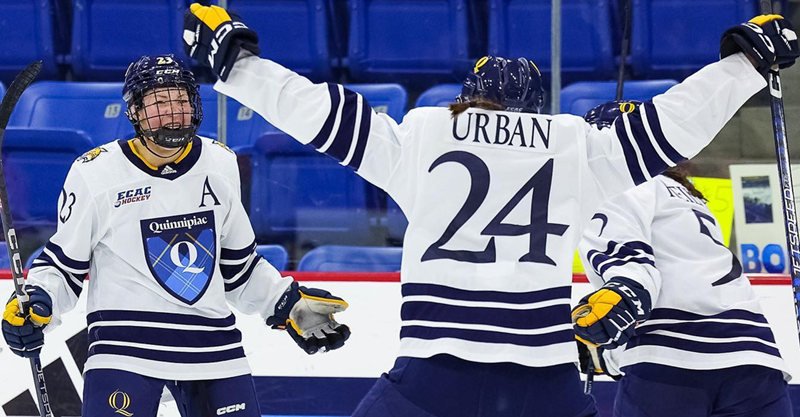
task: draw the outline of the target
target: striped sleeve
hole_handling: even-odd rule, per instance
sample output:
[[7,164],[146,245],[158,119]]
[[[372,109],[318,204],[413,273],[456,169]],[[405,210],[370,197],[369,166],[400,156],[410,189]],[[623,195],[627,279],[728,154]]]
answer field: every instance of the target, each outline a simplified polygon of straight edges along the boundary
[[640,283],[650,294],[652,299],[656,299],[660,291],[660,274],[655,265],[655,259],[652,245],[651,228],[655,206],[655,182],[648,182],[606,201],[585,229],[579,248],[582,262],[587,275],[594,287],[598,288],[614,277],[624,277]]
[[590,170],[606,196],[616,194],[632,186],[649,180],[680,161],[693,157],[709,143],[747,100],[766,86],[765,80],[753,67],[744,55],[739,53],[710,64],[673,87],[618,118],[611,127],[598,130],[587,125],[587,154]]
[[73,165],[66,178],[58,203],[59,210],[57,230],[44,247],[42,252],[34,261],[27,277],[28,283],[39,286],[51,295],[53,302],[53,320],[50,324],[59,324],[60,316],[74,307],[82,291],[84,280],[89,272],[91,264],[91,251],[98,239],[99,219],[98,210],[89,186],[77,166]]
[[375,112],[363,96],[338,84],[330,83],[316,84],[270,60],[253,57],[239,59],[226,82],[218,81],[214,89],[235,99],[256,112],[272,124],[302,143],[311,145],[318,151],[334,158],[341,164],[352,168],[368,181],[381,188],[386,188],[400,158],[401,130],[399,125],[389,116]]

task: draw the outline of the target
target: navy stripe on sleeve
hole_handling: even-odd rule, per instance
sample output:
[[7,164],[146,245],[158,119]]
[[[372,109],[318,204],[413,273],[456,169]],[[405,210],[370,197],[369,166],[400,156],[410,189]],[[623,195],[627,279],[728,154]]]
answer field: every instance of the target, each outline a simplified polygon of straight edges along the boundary
[[330,135],[334,125],[338,111],[338,109],[341,99],[339,92],[339,87],[337,84],[327,83],[328,87],[328,91],[331,99],[331,103],[330,112],[320,131],[310,143],[313,146],[318,149],[326,143]]
[[673,162],[677,164],[682,161],[688,159],[676,151],[666,138],[662,130],[655,106],[651,101],[643,103],[640,107],[644,107],[644,108],[650,129],[657,143],[666,156]]
[[[53,267],[60,273],[67,284],[68,288],[74,293],[76,297],[79,297],[82,290],[82,283],[87,274],[80,276],[71,273],[63,269],[55,262],[52,259],[46,252],[42,252],[36,259],[31,268],[44,267]],[[80,286],[76,281],[81,283]]]
[[650,258],[654,254],[651,246],[644,242],[638,241],[632,241],[621,243],[612,240],[608,242],[607,247],[605,251],[591,250],[587,253],[587,257],[596,273],[601,276],[609,268],[613,266],[623,265],[628,262],[632,262],[654,266],[654,261]]
[[371,126],[372,109],[368,102],[365,98],[361,97],[363,105],[362,106],[361,117],[358,136],[356,146],[352,157],[348,165],[350,167],[356,170],[358,170],[362,161],[366,147]]
[[571,330],[564,330],[555,332],[533,335],[524,335],[468,329],[441,328],[418,326],[402,326],[400,334],[400,338],[416,338],[430,340],[444,338],[453,338],[476,342],[510,344],[534,347],[541,346],[545,346],[562,343],[573,343],[574,339],[574,332]]
[[628,170],[634,183],[638,185],[646,181],[647,179],[644,175],[639,165],[638,159],[635,151],[634,146],[625,129],[625,125],[622,119],[618,119],[615,125],[617,136],[620,144],[623,150],[623,154],[625,159]]
[[66,255],[61,247],[49,240],[45,247],[45,248],[54,254],[59,262],[63,265],[67,267],[75,270],[81,272],[88,272],[90,265],[89,261],[81,261],[75,260],[71,258]]
[[332,143],[324,152],[341,162],[347,157],[352,143],[355,139],[354,132],[357,121],[356,119],[358,107],[359,97],[357,93],[344,89],[344,104],[341,112],[339,124]]
[[221,260],[227,260],[231,261],[240,260],[244,261],[249,255],[255,251],[256,245],[255,239],[251,244],[241,249],[232,249],[222,248],[220,256]]
[[262,256],[256,255],[245,272],[235,281],[230,283],[225,282],[224,287],[226,292],[232,291],[238,288],[247,282],[250,278],[254,269],[260,260],[264,258],[260,257]]
[[651,177],[655,177],[672,165],[669,161],[664,161],[654,147],[646,131],[642,120],[637,111],[628,115],[627,120],[634,139],[640,151],[648,173]]

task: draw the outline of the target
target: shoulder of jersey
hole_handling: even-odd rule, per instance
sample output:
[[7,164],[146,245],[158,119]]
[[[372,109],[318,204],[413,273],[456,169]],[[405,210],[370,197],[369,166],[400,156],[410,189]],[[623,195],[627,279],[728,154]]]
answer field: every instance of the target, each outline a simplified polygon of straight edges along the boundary
[[80,165],[85,164],[89,164],[99,160],[109,159],[108,152],[116,150],[120,146],[115,142],[110,142],[94,148],[84,153],[75,159],[74,163]]
[[212,152],[217,152],[223,150],[230,154],[235,155],[235,152],[229,147],[225,144],[217,140],[202,136],[198,136],[203,142],[204,147],[208,147],[208,148],[212,149]]

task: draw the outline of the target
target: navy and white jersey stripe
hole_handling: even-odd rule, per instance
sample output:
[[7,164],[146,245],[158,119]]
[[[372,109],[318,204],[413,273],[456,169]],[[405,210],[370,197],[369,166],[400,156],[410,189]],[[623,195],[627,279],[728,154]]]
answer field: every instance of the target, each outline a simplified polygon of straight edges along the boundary
[[342,85],[327,83],[331,104],[331,109],[320,131],[310,143],[319,151],[335,158],[342,164],[358,170],[361,164],[366,147],[370,128],[372,110],[368,102],[359,94],[344,88]]
[[78,297],[82,291],[83,281],[86,277],[89,271],[89,261],[80,261],[72,259],[65,254],[62,248],[51,241],[49,241],[45,246],[41,254],[34,261],[31,269],[35,268],[49,266],[54,267],[63,277],[69,289]]
[[220,268],[224,282],[225,291],[228,292],[237,289],[248,281],[256,265],[262,258],[255,252],[256,242],[254,241],[249,245],[242,249],[235,250],[223,248],[221,251]]
[[403,301],[401,311],[402,326],[400,337],[405,338],[434,339],[449,338],[478,342],[501,343],[531,347],[544,346],[571,341],[573,336],[568,319],[569,313],[570,287],[561,287],[523,293],[513,293],[494,291],[479,291],[459,289],[435,284],[408,283],[402,285]]
[[223,318],[210,318],[181,314],[140,311],[110,310],[93,311],[87,316],[88,332],[89,356],[103,354],[125,356],[149,360],[178,363],[215,363],[245,357],[241,342],[241,333],[235,327],[235,319],[233,315]]
[[652,247],[646,243],[641,241],[632,241],[621,243],[611,240],[604,251],[593,249],[587,253],[587,259],[597,275],[602,276],[608,268],[632,262],[654,266],[653,253]]
[[639,184],[652,178],[659,174],[669,167],[677,164],[687,158],[676,151],[666,138],[662,130],[657,111],[652,102],[648,101],[638,106],[630,113],[624,113],[614,124],[614,128],[621,144],[628,169],[634,182]]

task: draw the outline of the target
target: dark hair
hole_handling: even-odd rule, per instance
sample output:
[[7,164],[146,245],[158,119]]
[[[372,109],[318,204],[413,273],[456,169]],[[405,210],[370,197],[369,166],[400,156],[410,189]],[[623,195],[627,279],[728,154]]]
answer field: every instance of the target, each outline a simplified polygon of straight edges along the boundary
[[681,165],[677,165],[669,168],[662,174],[674,180],[686,188],[693,196],[701,199],[704,201],[708,201],[704,196],[687,178],[689,173],[687,169]]
[[482,109],[491,110],[505,110],[505,107],[496,102],[484,98],[478,97],[471,100],[467,102],[456,102],[449,104],[449,109],[453,118],[457,117],[457,116],[465,111],[471,107],[477,107]]

